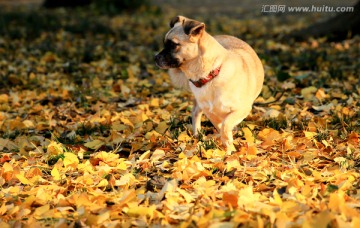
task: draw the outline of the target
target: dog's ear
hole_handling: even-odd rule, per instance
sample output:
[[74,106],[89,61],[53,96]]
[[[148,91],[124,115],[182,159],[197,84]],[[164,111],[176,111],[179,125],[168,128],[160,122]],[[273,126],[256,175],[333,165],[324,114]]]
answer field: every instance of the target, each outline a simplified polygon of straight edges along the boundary
[[205,25],[204,23],[193,20],[188,20],[187,22],[186,20],[183,26],[184,26],[184,30],[185,34],[193,36],[196,36],[202,33],[205,29]]
[[170,24],[170,26],[172,29],[177,22],[182,22],[183,24],[186,19],[186,17],[182,16],[178,15],[180,16],[175,16],[175,17],[171,19]]

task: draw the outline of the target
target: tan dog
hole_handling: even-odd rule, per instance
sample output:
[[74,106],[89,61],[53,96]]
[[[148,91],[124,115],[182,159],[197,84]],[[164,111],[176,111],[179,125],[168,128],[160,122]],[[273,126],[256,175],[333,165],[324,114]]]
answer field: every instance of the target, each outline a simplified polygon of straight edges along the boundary
[[238,124],[250,113],[254,101],[260,93],[262,88],[264,77],[263,65],[254,50],[245,42],[232,36],[222,35],[213,37],[205,31],[205,24],[182,16],[177,16],[169,22],[171,28],[165,37],[164,43],[165,47],[160,53],[155,56],[155,62],[161,68],[166,69],[170,68],[169,72],[171,79],[175,86],[185,88],[192,91],[196,101],[192,113],[192,122],[194,135],[197,135],[201,127],[201,117],[203,112],[207,116],[220,133],[222,142],[228,152],[235,150],[233,143],[233,137],[232,130]]

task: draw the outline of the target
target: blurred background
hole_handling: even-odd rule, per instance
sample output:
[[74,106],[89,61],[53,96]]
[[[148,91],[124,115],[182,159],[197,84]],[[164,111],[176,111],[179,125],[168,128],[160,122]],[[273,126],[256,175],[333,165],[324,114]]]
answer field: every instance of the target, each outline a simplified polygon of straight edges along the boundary
[[[344,80],[350,75],[359,76],[359,32],[359,1],[355,0],[340,1],[336,0],[304,0],[300,1],[272,0],[206,0],[200,1],[186,0],[180,1],[170,0],[15,0],[0,0],[0,91],[6,93],[13,88],[26,86],[39,88],[44,87],[44,80],[52,86],[56,82],[56,87],[71,84],[68,88],[76,98],[80,94],[94,94],[91,83],[95,77],[101,80],[113,79],[112,89],[116,92],[120,90],[116,80],[126,80],[134,76],[140,80],[147,78],[152,86],[164,73],[153,64],[153,55],[162,48],[163,38],[168,29],[169,20],[176,15],[182,15],[205,22],[208,33],[215,34],[228,34],[241,38],[253,46],[265,65],[267,77],[265,82],[271,90],[276,90],[280,82],[297,75],[303,75],[304,71],[316,74],[316,79],[302,81],[296,86],[305,87],[312,83],[321,87],[328,86],[327,76]],[[355,6],[355,11],[350,13],[322,12],[272,12],[264,11],[264,6],[317,6],[340,7]],[[109,85],[104,82],[101,86],[108,89]],[[144,95],[151,96],[150,88]],[[168,83],[167,76],[160,78]],[[264,97],[271,96],[263,92]]]
[[[181,1],[169,0],[125,0],[121,1],[109,0],[0,0],[0,94],[7,99],[0,100],[0,119],[35,118],[38,125],[36,133],[49,138],[54,134],[65,142],[69,141],[67,134],[77,128],[80,136],[85,134],[77,124],[85,121],[92,116],[106,111],[110,113],[101,124],[90,129],[98,129],[97,134],[103,135],[102,128],[109,129],[108,117],[143,104],[158,107],[158,103],[151,103],[154,99],[161,100],[163,107],[173,111],[176,119],[189,125],[191,119],[190,109],[192,97],[188,93],[173,89],[166,71],[160,69],[154,65],[154,55],[162,49],[164,36],[169,29],[169,21],[173,16],[182,15],[205,22],[207,31],[211,34],[225,34],[232,35],[244,40],[254,48],[262,61],[265,69],[265,82],[258,102],[275,100],[274,96],[280,92],[285,92],[280,105],[275,105],[271,108],[292,117],[288,122],[285,117],[279,119],[285,129],[290,121],[294,129],[303,129],[309,119],[302,111],[298,113],[294,110],[309,110],[314,113],[322,112],[312,107],[320,107],[330,111],[325,104],[331,100],[335,104],[355,104],[348,109],[353,109],[357,104],[351,100],[360,97],[360,72],[359,1],[353,0],[344,1],[324,0],[281,1],[269,0],[206,0],[202,1],[186,0]],[[273,12],[268,9],[282,5],[306,7],[339,7],[355,6],[353,12],[338,13],[334,12]],[[10,131],[4,123],[0,128],[0,134],[7,134],[9,138],[15,139],[19,134],[25,134],[28,128]],[[269,126],[273,124],[256,112],[252,120],[259,120],[261,126]],[[45,124],[57,119],[61,125]],[[323,92],[319,99],[314,96],[318,90]],[[211,132],[211,124],[205,124]],[[354,121],[358,119],[358,115],[353,115]],[[30,136],[35,132],[29,129]]]

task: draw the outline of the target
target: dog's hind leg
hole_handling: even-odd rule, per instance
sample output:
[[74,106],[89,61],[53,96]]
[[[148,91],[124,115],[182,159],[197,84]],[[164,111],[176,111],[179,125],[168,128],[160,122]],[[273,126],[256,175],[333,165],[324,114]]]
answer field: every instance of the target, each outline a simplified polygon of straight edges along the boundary
[[221,133],[221,138],[222,142],[225,147],[228,154],[235,150],[235,148],[233,144],[233,133],[232,131],[236,125],[237,125],[243,121],[251,111],[251,105],[249,108],[245,108],[241,110],[234,111],[228,114],[226,118],[224,120],[222,125],[220,135]]
[[192,111],[192,121],[193,135],[196,137],[201,129],[201,119],[203,112],[197,103],[195,99],[194,101],[194,105]]

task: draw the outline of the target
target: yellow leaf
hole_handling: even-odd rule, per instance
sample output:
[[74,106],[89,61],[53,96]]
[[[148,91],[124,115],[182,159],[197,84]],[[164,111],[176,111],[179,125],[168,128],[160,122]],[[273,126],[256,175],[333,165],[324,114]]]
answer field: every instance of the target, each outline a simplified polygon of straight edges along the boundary
[[110,211],[106,211],[103,213],[98,215],[97,218],[97,224],[101,224],[107,220],[109,219],[110,215]]
[[35,126],[33,122],[34,121],[28,120],[24,120],[23,123],[24,124],[26,128],[35,128]]
[[152,138],[153,137],[155,137],[156,138],[161,136],[161,134],[160,134],[154,130],[150,131],[152,132],[147,132],[144,137],[146,138],[144,139],[148,139],[148,140]]
[[314,95],[317,90],[317,88],[313,86],[311,86],[306,88],[305,88],[301,90],[301,94],[304,98],[306,100],[310,100]]
[[168,161],[164,161],[161,166],[163,169],[169,168],[172,167],[172,163],[171,165]]
[[224,157],[226,153],[226,151],[224,150],[217,149],[213,149],[212,152],[212,158],[224,158]]
[[321,88],[319,89],[318,90],[315,95],[317,99],[321,101],[328,97],[328,95],[326,95],[325,91]]
[[120,85],[122,95],[125,96],[127,96],[131,91],[132,90],[125,85],[123,84]]
[[237,169],[241,169],[241,166],[238,159],[234,158],[230,158],[226,160],[226,169],[228,170]]
[[117,168],[121,170],[127,170],[127,163],[126,165],[125,161],[122,160],[116,167]]
[[104,146],[104,142],[100,140],[96,139],[96,140],[91,141],[84,144],[84,146],[85,146],[92,149],[96,150],[99,149],[103,144]]
[[0,94],[0,104],[4,103],[8,103],[9,97],[7,94]]
[[97,77],[95,77],[92,81],[92,86],[95,88],[101,88],[101,83],[99,78]]
[[42,55],[41,62],[55,62],[57,59],[58,58],[54,53],[50,52],[46,52],[43,56]]
[[73,166],[75,168],[79,163],[79,159],[78,161],[77,155],[73,154],[74,153],[65,152],[64,155],[65,157],[63,161],[65,169],[66,168],[70,166]]
[[305,221],[303,225],[301,226],[304,228],[315,228],[313,227],[320,228],[325,228],[330,227],[332,223],[330,222],[334,219],[334,215],[328,211],[323,211],[318,214],[316,214],[313,218],[305,219]]
[[104,187],[108,186],[108,181],[106,179],[102,179],[98,184],[96,187]]
[[5,228],[11,228],[11,226],[9,224],[2,221],[0,221],[0,227]]
[[153,98],[152,100],[151,98],[150,105],[150,106],[155,107],[159,107],[159,98]]
[[155,129],[158,133],[163,134],[165,133],[168,128],[168,125],[166,121],[162,121],[162,123],[161,121]]
[[191,137],[185,132],[181,132],[179,136],[178,137],[178,141],[182,142],[186,142],[191,140]]
[[119,155],[117,154],[112,153],[108,153],[104,151],[102,151],[95,154],[94,158],[99,159],[105,162],[106,163],[112,163],[116,161],[119,157]]
[[355,217],[353,218],[352,219],[352,223],[351,221],[352,227],[360,227],[360,218],[359,217]]
[[52,141],[48,146],[47,149],[47,153],[51,155],[58,155],[63,153],[64,152],[64,148],[63,148],[62,144]]
[[129,203],[129,202],[133,201],[137,201],[137,195],[134,189],[130,189],[126,191],[125,191],[122,196],[118,204],[118,206],[122,206]]
[[238,199],[238,205],[241,206],[249,207],[250,208],[258,202],[260,198],[260,194],[258,193],[256,193],[254,194],[252,186],[248,186],[241,189],[240,190],[238,194],[239,198]]
[[23,184],[26,185],[32,185],[34,184],[21,174],[17,174],[15,175],[18,180]]
[[194,199],[189,193],[184,190],[180,188],[177,188],[177,191],[183,196],[187,203],[189,203],[193,201]]
[[252,143],[256,142],[255,141],[254,135],[253,134],[249,128],[245,127],[246,128],[242,128],[242,130],[244,134],[244,136],[247,142]]
[[287,226],[287,224],[288,224],[293,220],[288,216],[289,215],[285,213],[281,211],[282,212],[280,212],[276,214],[276,218],[275,227],[284,228],[288,227]]
[[6,204],[7,203],[3,202],[1,207],[0,208],[0,215],[4,215],[5,214],[7,210]]
[[309,132],[317,132],[318,127],[316,125],[313,121],[311,121],[309,122],[307,127]]
[[132,122],[128,119],[124,117],[120,118],[120,119],[124,124],[132,127],[133,129],[134,127],[134,126]]
[[122,131],[128,128],[128,126],[124,124],[121,124],[120,122],[116,122],[111,125],[111,129],[115,131]]
[[5,162],[3,166],[3,171],[4,173],[13,171],[13,166],[7,162]]
[[157,161],[165,157],[165,153],[164,150],[156,149],[153,153],[150,159],[153,161]]
[[147,216],[151,218],[149,219],[152,219],[156,210],[156,205],[152,205],[148,207],[144,206],[137,206],[129,208],[128,209],[126,213],[130,216]]
[[149,150],[144,153],[139,157],[139,161],[142,161],[149,158],[150,156],[150,151]]
[[180,159],[187,158],[187,157],[182,151],[179,155],[179,157]]
[[134,176],[132,175],[134,174],[129,173],[124,175],[119,179],[121,180],[116,180],[115,182],[115,186],[128,186],[132,185],[135,181],[136,180]]
[[287,156],[296,158],[297,159],[302,157],[302,154],[297,151],[290,151],[286,153]]
[[325,145],[323,146],[329,147],[330,146],[328,142],[325,140],[320,141]]
[[55,181],[56,179],[56,181],[61,179],[60,173],[59,172],[57,168],[56,167],[56,166],[52,169],[51,174],[53,177]]
[[22,204],[22,207],[25,208],[30,208],[33,203],[35,202],[36,198],[36,196],[34,195],[28,195],[30,196],[26,197]]
[[[1,151],[5,148],[9,149],[10,150],[17,149],[18,147],[14,142],[8,139],[6,139],[0,138],[0,151]],[[0,122],[1,124],[1,120]]]
[[279,132],[271,128],[266,128],[262,130],[258,133],[258,137],[263,140],[268,141],[276,140],[277,139],[281,137],[279,136],[281,136]]
[[305,137],[309,139],[311,139],[316,135],[318,134],[315,132],[304,131]]
[[329,202],[328,206],[331,211],[336,212],[340,212],[340,209],[342,205],[344,205],[345,201],[344,203],[344,197],[337,193],[333,193],[330,195]]
[[36,208],[34,212],[34,217],[37,219],[41,219],[43,214],[44,214],[50,210],[50,206],[51,205],[47,204],[46,205]]
[[258,152],[258,150],[256,146],[254,145],[251,146],[250,145],[247,151],[247,159],[249,155],[250,157],[252,156],[256,157]]
[[141,122],[143,122],[149,119],[149,118],[143,111],[141,114]]

